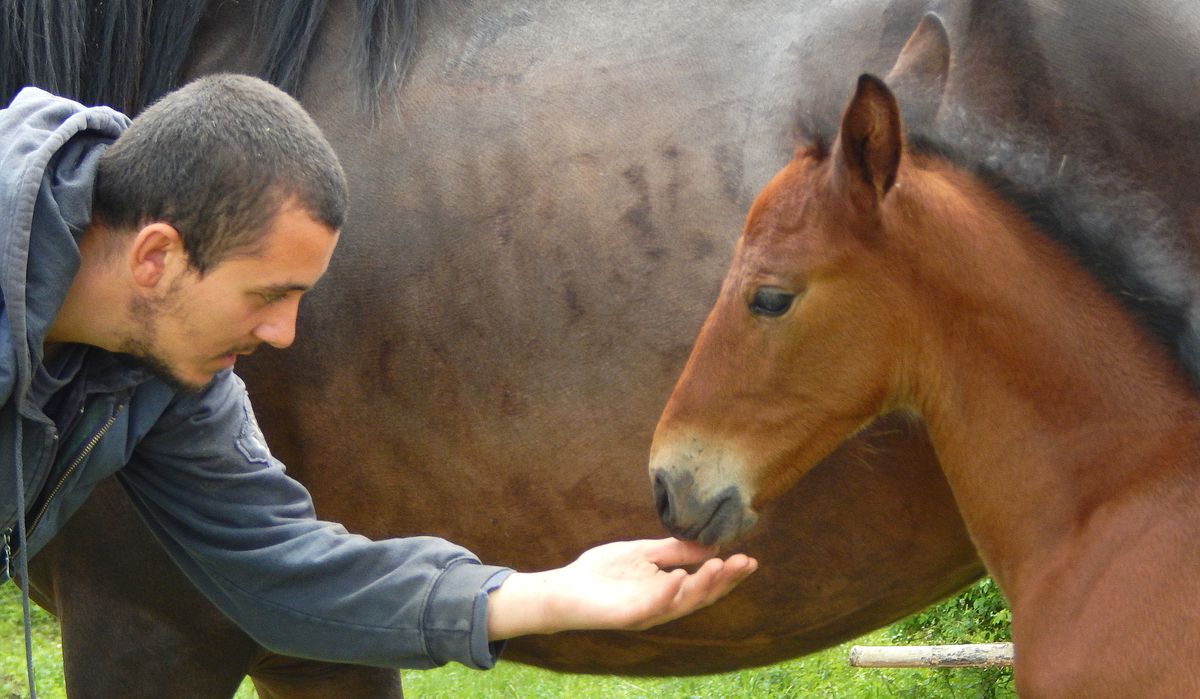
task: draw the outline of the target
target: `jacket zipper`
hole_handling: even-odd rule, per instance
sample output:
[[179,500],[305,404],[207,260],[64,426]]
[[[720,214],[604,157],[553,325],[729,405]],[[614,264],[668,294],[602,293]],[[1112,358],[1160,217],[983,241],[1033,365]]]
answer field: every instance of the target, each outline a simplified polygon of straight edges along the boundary
[[116,410],[85,445],[79,454],[74,458],[58,481],[29,526],[27,531],[32,532],[45,514],[53,500],[73,473],[86,458],[116,421],[124,405],[118,405]]

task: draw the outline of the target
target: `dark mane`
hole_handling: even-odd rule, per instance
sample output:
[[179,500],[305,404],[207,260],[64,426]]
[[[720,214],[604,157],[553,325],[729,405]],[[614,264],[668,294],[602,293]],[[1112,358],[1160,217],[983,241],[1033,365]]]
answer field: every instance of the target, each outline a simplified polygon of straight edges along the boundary
[[1146,330],[1165,344],[1199,385],[1200,369],[1191,353],[1190,295],[1172,282],[1186,273],[1169,252],[1165,232],[1176,225],[1155,198],[1103,173],[1075,167],[1067,173],[1065,165],[1046,162],[1045,150],[1029,154],[1002,148],[987,154],[971,154],[971,144],[959,145],[920,134],[910,134],[909,145],[915,151],[938,156],[970,172],[989,185],[1001,197],[1018,208],[1038,228],[1060,244],[1138,319]]
[[[31,84],[88,104],[106,104],[133,115],[178,84],[198,26],[212,3],[216,10],[221,3],[204,0],[93,0],[81,3],[52,0],[11,0],[4,2],[0,24],[0,104],[7,104],[20,88]],[[417,0],[357,0],[358,25],[353,54],[362,103],[377,110],[381,96],[392,94],[402,81],[411,59]],[[253,28],[254,43],[263,47],[255,74],[294,94],[299,86],[311,48],[326,13],[328,0],[281,0],[256,4]]]
[[[1195,339],[1200,330],[1191,326],[1192,292],[1181,256],[1170,241],[1180,226],[1156,197],[1111,174],[1104,173],[1082,159],[1051,162],[1050,149],[1038,146],[1038,140],[1007,135],[987,137],[976,123],[970,126],[961,128],[944,127],[936,133],[910,132],[906,138],[909,151],[942,159],[978,177],[1052,239],[1059,243],[1139,320],[1144,328],[1166,345],[1191,377],[1200,385],[1200,359],[1195,350]],[[828,131],[816,127],[803,130],[807,141],[827,151]]]

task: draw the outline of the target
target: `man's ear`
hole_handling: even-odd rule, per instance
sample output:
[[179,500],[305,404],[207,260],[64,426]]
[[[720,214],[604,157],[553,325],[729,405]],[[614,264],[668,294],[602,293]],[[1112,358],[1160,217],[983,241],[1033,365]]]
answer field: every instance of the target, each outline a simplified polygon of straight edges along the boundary
[[136,233],[128,253],[127,258],[132,278],[137,285],[148,290],[156,287],[165,280],[169,282],[173,277],[186,268],[186,254],[181,236],[174,226],[162,222],[154,222],[143,227]]

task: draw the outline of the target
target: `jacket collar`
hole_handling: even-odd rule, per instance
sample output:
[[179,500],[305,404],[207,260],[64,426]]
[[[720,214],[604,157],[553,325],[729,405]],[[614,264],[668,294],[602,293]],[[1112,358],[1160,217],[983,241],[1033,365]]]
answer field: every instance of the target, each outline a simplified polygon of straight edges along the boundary
[[90,108],[34,88],[25,88],[0,115],[0,290],[8,323],[7,346],[0,349],[14,358],[17,370],[5,392],[22,402],[32,378],[32,370],[41,359],[43,339],[58,311],[80,263],[77,239],[90,221],[92,192],[100,153],[128,126],[129,118],[107,107]]

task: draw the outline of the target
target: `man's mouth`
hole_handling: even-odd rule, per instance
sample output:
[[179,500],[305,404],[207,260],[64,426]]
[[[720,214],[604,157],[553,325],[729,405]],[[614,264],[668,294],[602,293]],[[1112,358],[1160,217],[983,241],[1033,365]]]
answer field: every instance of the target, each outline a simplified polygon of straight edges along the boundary
[[222,364],[230,367],[235,365],[239,356],[248,356],[254,352],[257,346],[243,347],[233,348],[218,356],[214,359]]
[[227,358],[241,356],[247,356],[253,353],[257,349],[257,345],[245,346],[232,348],[219,356],[222,358]]

